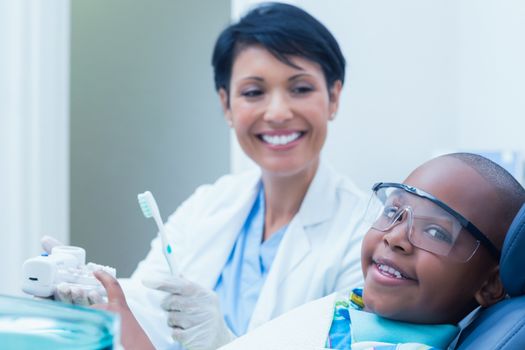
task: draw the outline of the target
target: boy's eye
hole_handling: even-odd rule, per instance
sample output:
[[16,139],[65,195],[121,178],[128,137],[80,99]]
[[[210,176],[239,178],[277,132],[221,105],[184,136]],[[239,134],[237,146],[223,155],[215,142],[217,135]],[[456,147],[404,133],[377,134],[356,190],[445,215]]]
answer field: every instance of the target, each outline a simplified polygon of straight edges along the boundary
[[398,211],[398,208],[394,206],[385,206],[383,210],[383,216],[387,217],[389,219],[393,219]]
[[431,238],[431,239],[441,242],[439,243],[453,244],[453,239],[451,234],[446,230],[438,226],[430,226],[425,229],[425,234]]

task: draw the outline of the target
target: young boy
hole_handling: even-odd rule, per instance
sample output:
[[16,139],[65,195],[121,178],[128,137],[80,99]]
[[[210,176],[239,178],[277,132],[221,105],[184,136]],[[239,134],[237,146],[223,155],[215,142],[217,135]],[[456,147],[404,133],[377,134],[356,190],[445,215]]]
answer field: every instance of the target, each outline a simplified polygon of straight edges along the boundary
[[525,190],[511,175],[498,165],[481,156],[465,153],[455,153],[436,158],[424,164],[411,173],[403,184],[381,183],[375,185],[365,220],[370,228],[362,243],[362,268],[365,280],[364,288],[331,295],[302,306],[264,325],[229,345],[223,349],[379,349],[413,349],[446,348],[458,333],[457,323],[479,306],[487,307],[505,298],[505,292],[499,277],[499,254],[507,231],[514,217],[525,200]]

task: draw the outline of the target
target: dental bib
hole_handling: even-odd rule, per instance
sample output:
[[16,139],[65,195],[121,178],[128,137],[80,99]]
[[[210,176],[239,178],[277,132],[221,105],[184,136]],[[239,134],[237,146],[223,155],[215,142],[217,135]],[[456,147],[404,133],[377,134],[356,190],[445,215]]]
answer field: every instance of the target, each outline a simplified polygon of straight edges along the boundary
[[456,326],[447,324],[432,325],[416,324],[391,320],[384,318],[372,313],[350,308],[349,310],[351,322],[355,326],[350,328],[353,342],[368,342],[372,341],[390,343],[396,344],[401,343],[419,343],[426,344],[441,349],[446,349],[450,343],[458,333],[460,329]]

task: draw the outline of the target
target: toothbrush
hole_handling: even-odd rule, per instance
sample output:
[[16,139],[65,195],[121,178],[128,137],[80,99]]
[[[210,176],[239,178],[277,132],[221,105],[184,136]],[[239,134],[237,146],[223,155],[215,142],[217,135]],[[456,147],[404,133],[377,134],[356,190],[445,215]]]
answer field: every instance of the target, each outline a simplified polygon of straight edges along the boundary
[[145,217],[149,218],[153,217],[157,225],[162,244],[162,250],[170,269],[171,274],[174,276],[179,275],[173,259],[172,250],[171,246],[169,243],[165,230],[163,222],[161,219],[160,212],[157,205],[155,199],[150,191],[145,191],[144,193],[138,194],[137,198],[142,211]]

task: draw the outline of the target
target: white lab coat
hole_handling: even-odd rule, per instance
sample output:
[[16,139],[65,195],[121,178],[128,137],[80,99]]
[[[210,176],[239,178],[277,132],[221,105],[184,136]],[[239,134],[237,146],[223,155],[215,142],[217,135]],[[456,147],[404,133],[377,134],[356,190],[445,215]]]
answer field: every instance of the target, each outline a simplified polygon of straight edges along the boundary
[[[319,350],[327,349],[325,346],[333,320],[336,300],[341,300],[341,292],[331,294],[322,298],[306,303],[270,321],[219,349],[220,350]],[[455,344],[454,340],[460,328],[452,325],[418,325],[397,321],[390,321],[390,324],[398,324],[400,328],[405,330],[400,333],[406,333],[410,327],[424,327],[424,330],[413,328],[414,340],[408,340],[402,335],[396,335],[395,327],[390,330],[389,335],[385,336],[385,329],[377,328],[378,340],[370,339],[352,342],[351,349],[372,350],[385,346],[389,349],[436,349],[453,349]],[[371,324],[363,325],[357,320],[352,319],[351,332],[353,338],[356,333],[361,333],[352,327],[358,328],[362,327],[368,331],[372,329]],[[427,342],[418,343],[426,338]],[[426,334],[422,339],[422,332]],[[344,292],[347,296],[349,291]]]
[[[304,303],[319,298],[346,287],[362,283],[360,260],[361,241],[365,231],[361,221],[368,198],[347,178],[340,175],[322,161],[299,210],[291,221],[279,247],[254,309],[248,328],[250,330]],[[215,184],[200,186],[193,195],[183,203],[169,219],[166,226],[180,270],[185,277],[205,287],[213,289],[255,200],[260,182],[260,171],[251,171],[242,174],[222,176]],[[147,289],[141,285],[141,279],[170,273],[161,251],[160,239],[156,238],[152,241],[150,253],[139,265],[129,281],[121,281],[133,313],[158,349],[167,349],[173,343],[170,330],[166,323],[166,315],[160,307],[161,300],[167,294]]]
[[220,350],[314,350],[326,349],[325,345],[333,319],[334,309],[337,293],[333,293],[325,297],[309,302],[298,307],[257,328],[251,332],[220,348]]

